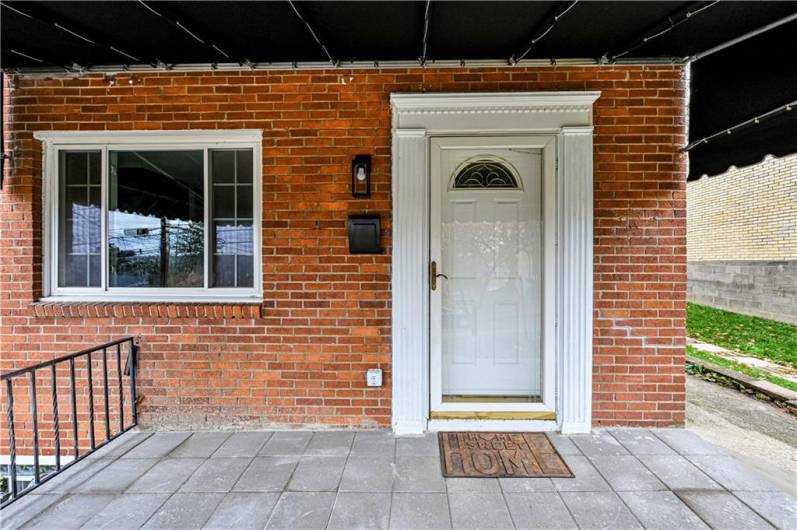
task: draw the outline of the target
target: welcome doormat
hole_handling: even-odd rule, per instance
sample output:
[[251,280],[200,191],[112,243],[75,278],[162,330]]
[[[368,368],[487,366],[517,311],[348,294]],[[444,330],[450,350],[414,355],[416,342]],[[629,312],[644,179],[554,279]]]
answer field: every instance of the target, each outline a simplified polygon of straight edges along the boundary
[[445,477],[499,478],[518,477],[561,477],[570,478],[574,476],[545,433],[464,432],[440,432],[438,436],[442,470]]

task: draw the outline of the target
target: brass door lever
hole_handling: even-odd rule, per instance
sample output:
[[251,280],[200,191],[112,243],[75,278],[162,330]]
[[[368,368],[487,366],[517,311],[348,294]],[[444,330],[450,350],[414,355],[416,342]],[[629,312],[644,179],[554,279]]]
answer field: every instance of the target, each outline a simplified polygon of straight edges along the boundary
[[437,286],[437,278],[442,277],[448,280],[448,276],[442,273],[437,273],[437,265],[435,261],[431,261],[430,268],[430,286],[432,291],[436,290]]

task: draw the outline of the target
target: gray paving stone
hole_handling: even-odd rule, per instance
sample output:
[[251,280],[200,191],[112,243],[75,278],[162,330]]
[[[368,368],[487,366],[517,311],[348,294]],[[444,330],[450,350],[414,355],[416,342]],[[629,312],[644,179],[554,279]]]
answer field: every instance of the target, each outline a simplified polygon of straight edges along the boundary
[[159,461],[126,490],[127,493],[172,493],[177,491],[182,485],[196,470],[205,460],[203,459],[191,459],[184,458],[180,459],[163,459]]
[[300,460],[288,484],[288,489],[292,491],[329,491],[336,490],[340,481],[346,461],[346,457],[304,456]]
[[751,491],[779,491],[779,489],[756,473],[744,467],[742,463],[730,456],[718,455],[705,455],[701,456],[691,456],[687,458],[709,476],[728,490]]
[[255,431],[251,432],[235,432],[213,453],[212,457],[254,457],[271,437],[273,433],[268,431]]
[[773,527],[738,499],[730,493],[723,491],[680,491],[676,494],[710,526],[717,530],[741,530],[772,529]]
[[294,455],[280,456],[258,457],[254,458],[233,487],[233,491],[248,492],[279,492],[285,488],[299,461],[299,457]]
[[777,528],[784,530],[797,530],[797,498],[793,497],[785,492],[738,491],[733,494]]
[[0,514],[0,527],[4,530],[9,529],[18,528],[45,510],[55,502],[63,498],[63,494],[58,493],[48,494],[44,494],[30,493],[19,499],[10,505],[4,508]]
[[500,494],[502,491],[498,479],[494,478],[445,478],[447,493],[469,493]]
[[313,435],[311,431],[279,431],[274,433],[257,455],[261,456],[290,455],[302,455],[305,449]]
[[230,491],[251,461],[249,458],[217,458],[206,460],[183,485],[179,490],[184,493],[217,492],[226,492]]
[[703,529],[709,529],[694,512],[692,512],[672,491],[646,491],[644,492],[620,492],[619,495],[645,528],[653,530],[666,530],[676,528],[680,530]]
[[123,455],[122,458],[163,458],[192,434],[189,432],[162,432],[154,434]]
[[644,429],[613,429],[608,431],[616,439],[633,455],[673,455],[677,453],[648,430]]
[[273,529],[322,529],[326,527],[331,513],[336,494],[332,492],[287,492],[282,494],[265,528]]
[[439,445],[437,433],[428,433],[421,436],[414,436],[400,437],[396,439],[396,456],[417,456],[439,457]]
[[54,504],[27,523],[23,528],[55,530],[78,528],[89,519],[108,505],[116,496],[111,494],[78,494],[66,496]]
[[667,489],[665,485],[635,457],[631,455],[621,455],[617,456],[599,456],[590,458],[592,463],[615,491],[654,491]]
[[577,526],[565,504],[556,492],[534,492],[532,493],[506,493],[505,497],[515,526],[519,529],[530,529],[563,530],[577,529]]
[[130,485],[157,463],[158,459],[119,459],[108,465],[74,489],[75,493],[120,493],[127,489]]
[[440,470],[440,465],[439,458],[433,457],[397,456],[396,461],[396,468],[394,480],[394,491],[401,492],[446,492],[445,483]]
[[453,528],[496,529],[506,529],[514,526],[503,494],[466,493],[448,494],[449,504]]
[[451,529],[451,523],[447,495],[438,493],[393,493],[390,520],[390,529],[418,530],[433,529]]
[[192,529],[202,527],[209,518],[224,497],[222,493],[176,493],[169,498],[148,521],[143,528],[150,529]]
[[242,529],[260,530],[264,528],[279,498],[280,493],[244,493],[234,492],[226,495],[204,526],[205,529]]
[[59,475],[51,479],[40,486],[36,490],[38,494],[51,493],[66,493],[71,492],[104,468],[111,464],[115,460],[104,458],[103,459],[85,460],[76,463],[62,471]]
[[322,431],[320,432],[315,432],[305,450],[305,455],[318,456],[348,456],[354,437],[354,432],[332,431]]
[[569,437],[561,434],[551,432],[546,434],[561,456],[573,455],[581,455],[582,453]]
[[681,455],[725,455],[725,451],[705,441],[696,434],[687,430],[679,429],[656,429],[651,432]]
[[391,500],[391,493],[344,493],[337,496],[327,528],[331,530],[339,530],[360,529],[364,530],[379,529],[387,529],[389,525],[389,519]]
[[561,492],[562,498],[576,522],[581,529],[594,529],[621,530],[641,529],[642,527],[631,512],[614,492]]
[[171,458],[209,458],[231,434],[227,432],[197,432],[192,435],[173,450],[168,456]]
[[350,454],[352,456],[378,458],[393,460],[395,456],[395,452],[396,440],[392,433],[385,431],[367,431],[356,433]]
[[597,456],[618,455],[626,455],[630,453],[614,438],[606,431],[596,431],[590,434],[576,435],[570,435],[570,440],[574,442],[584,455],[591,457]]
[[340,485],[340,491],[363,492],[391,492],[395,470],[395,465],[392,461],[381,458],[369,457],[360,457],[350,456],[344,469]]
[[575,476],[572,478],[555,478],[551,479],[556,490],[559,491],[608,491],[611,489],[609,485],[602,477],[585,456],[568,456],[567,463]]
[[125,494],[117,497],[102,510],[91,518],[82,528],[87,529],[135,529],[143,525],[150,517],[166,500],[170,496],[166,494]]
[[153,432],[138,432],[128,431],[109,443],[97,450],[86,458],[86,460],[101,458],[108,458],[115,459],[120,457],[130,450],[138,445],[151,436]]
[[550,478],[500,478],[499,482],[502,489],[505,493],[542,492],[551,492],[555,491],[553,483]]
[[719,485],[690,462],[682,456],[654,455],[639,455],[639,460],[649,469],[669,488],[673,490],[690,489],[723,489]]

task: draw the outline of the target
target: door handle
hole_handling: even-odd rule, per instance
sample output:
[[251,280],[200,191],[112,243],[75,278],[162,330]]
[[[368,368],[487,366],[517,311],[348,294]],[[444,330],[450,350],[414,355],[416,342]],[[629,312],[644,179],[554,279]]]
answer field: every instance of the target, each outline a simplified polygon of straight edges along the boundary
[[448,276],[442,273],[437,273],[437,266],[436,261],[431,261],[430,268],[430,286],[432,291],[436,290],[437,286],[437,278],[442,277],[448,280]]

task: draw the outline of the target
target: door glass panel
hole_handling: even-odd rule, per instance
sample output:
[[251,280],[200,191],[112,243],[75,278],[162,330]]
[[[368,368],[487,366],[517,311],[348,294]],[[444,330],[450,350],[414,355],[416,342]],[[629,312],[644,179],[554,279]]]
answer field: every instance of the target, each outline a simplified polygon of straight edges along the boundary
[[439,185],[442,197],[440,234],[441,270],[449,278],[440,279],[442,386],[444,402],[471,398],[539,401],[541,388],[542,322],[541,156],[539,152],[498,149],[474,157],[472,151],[465,148],[442,150]]
[[111,151],[109,179],[109,270],[110,287],[204,287],[204,185],[203,150],[186,151]]

